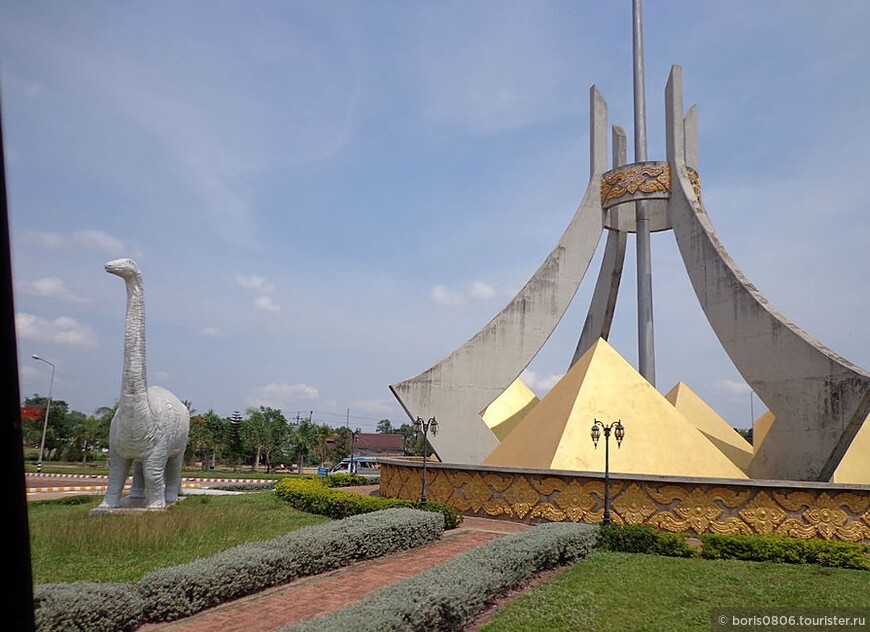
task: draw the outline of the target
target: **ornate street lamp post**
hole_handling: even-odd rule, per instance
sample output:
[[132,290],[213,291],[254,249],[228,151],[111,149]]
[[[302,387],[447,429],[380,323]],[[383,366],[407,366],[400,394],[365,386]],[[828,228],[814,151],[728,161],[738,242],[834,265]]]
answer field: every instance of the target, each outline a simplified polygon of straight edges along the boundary
[[52,403],[52,395],[55,366],[54,364],[36,354],[32,354],[32,358],[38,361],[41,361],[51,366],[51,376],[49,392],[41,441],[37,468],[37,472],[41,473],[42,469],[44,449],[51,403]]
[[357,438],[357,434],[351,430],[350,432],[351,436],[350,447],[350,460],[348,472],[350,474],[355,474],[356,469],[354,465],[354,448]]
[[605,440],[605,478],[604,511],[602,525],[607,526],[611,524],[610,513],[609,482],[609,440],[612,429],[619,448],[626,433],[620,419],[610,424],[606,424],[596,419],[593,424],[591,431],[591,437],[596,450],[601,433],[603,429]]
[[423,433],[423,470],[422,481],[421,504],[425,504],[427,501],[427,450],[428,433],[430,429],[434,437],[437,433],[438,424],[435,417],[431,417],[428,421],[424,421],[421,417],[417,417],[414,424],[418,432],[422,429]]

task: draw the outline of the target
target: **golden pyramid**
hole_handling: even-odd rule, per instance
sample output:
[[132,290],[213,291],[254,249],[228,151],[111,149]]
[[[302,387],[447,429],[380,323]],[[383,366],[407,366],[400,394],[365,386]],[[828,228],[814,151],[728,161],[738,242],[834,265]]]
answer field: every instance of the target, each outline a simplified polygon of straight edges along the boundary
[[868,416],[855,436],[832,476],[829,482],[841,484],[846,483],[852,484],[870,485],[870,416]]
[[775,420],[774,414],[769,409],[755,421],[753,427],[753,450],[756,454],[762,443],[767,435]]
[[508,435],[534,407],[540,400],[518,377],[512,384],[481,413],[482,419],[497,437],[500,442]]
[[746,479],[746,475],[718,449],[604,340],[599,339],[484,461],[484,465],[598,472],[604,471],[604,441],[596,450],[590,436],[591,426],[596,419],[609,423],[620,419],[625,427],[625,438],[620,448],[613,440],[610,455],[611,471],[617,473],[671,476]]
[[668,401],[692,423],[704,436],[738,467],[745,472],[753,456],[753,447],[744,438],[683,382],[678,382],[665,397]]

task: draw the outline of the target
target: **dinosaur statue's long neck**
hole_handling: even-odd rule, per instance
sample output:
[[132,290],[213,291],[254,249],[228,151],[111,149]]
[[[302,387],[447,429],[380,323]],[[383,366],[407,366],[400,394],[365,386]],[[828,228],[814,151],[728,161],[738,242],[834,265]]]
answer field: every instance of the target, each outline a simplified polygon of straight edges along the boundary
[[123,370],[121,394],[121,402],[125,404],[138,405],[147,405],[146,355],[145,332],[145,310],[143,289],[141,278],[126,279],[127,297],[127,304],[125,324]]

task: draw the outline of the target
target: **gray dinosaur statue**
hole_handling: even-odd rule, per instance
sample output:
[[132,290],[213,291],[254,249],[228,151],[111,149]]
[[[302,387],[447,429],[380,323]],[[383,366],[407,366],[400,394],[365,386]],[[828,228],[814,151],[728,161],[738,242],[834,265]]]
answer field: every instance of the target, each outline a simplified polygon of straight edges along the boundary
[[[121,393],[117,410],[111,422],[109,442],[110,471],[107,490],[99,509],[140,506],[150,510],[160,510],[177,501],[180,490],[182,465],[188,438],[190,416],[187,407],[167,389],[157,386],[148,387],[146,376],[145,311],[142,276],[135,260],[124,258],[105,263],[105,271],[125,280],[127,296]],[[128,496],[122,499],[121,495],[132,464],[133,480]]]

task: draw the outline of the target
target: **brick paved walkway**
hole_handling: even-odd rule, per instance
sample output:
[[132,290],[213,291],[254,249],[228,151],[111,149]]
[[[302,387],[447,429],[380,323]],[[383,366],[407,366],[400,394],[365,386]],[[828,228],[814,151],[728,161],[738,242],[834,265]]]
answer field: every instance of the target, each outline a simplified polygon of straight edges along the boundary
[[466,551],[502,536],[528,529],[528,525],[503,521],[466,517],[460,528],[446,532],[441,540],[423,547],[360,563],[319,575],[302,579],[210,609],[191,617],[167,624],[149,624],[141,627],[139,632],[214,632],[273,632],[276,628],[312,618],[354,603],[380,588],[412,576],[432,566],[446,562]]

